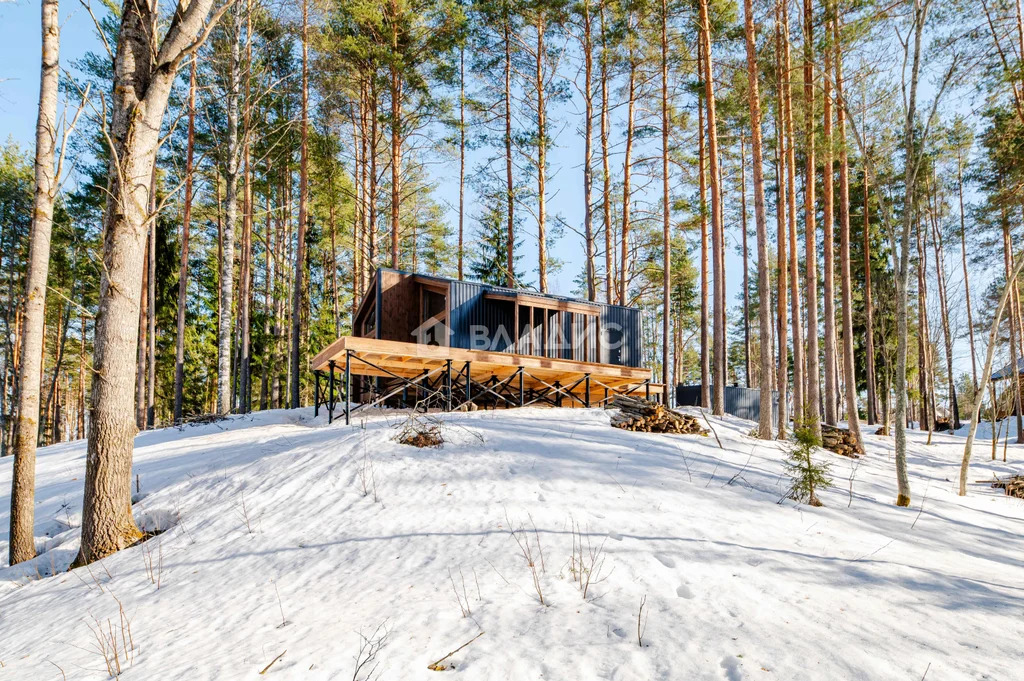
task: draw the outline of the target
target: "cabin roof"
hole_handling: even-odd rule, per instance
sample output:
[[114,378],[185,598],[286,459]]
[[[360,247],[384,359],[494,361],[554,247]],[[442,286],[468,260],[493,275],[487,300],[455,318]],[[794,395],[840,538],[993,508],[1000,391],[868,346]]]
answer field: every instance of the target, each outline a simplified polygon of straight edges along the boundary
[[472,280],[463,280],[435,275],[410,272],[394,268],[380,267],[378,271],[388,271],[433,281],[444,284],[459,283],[466,283],[480,287],[489,293],[510,296],[526,296],[534,298],[543,298],[555,301],[598,307],[613,307],[627,309],[636,309],[629,306],[605,303],[551,293],[544,293],[531,289],[503,287]]

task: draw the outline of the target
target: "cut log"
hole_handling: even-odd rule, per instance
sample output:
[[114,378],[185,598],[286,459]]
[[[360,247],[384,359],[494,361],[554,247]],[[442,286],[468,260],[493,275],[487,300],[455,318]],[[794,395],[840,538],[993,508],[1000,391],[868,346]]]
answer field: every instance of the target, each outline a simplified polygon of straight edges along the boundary
[[661,404],[643,399],[626,396],[616,396],[609,401],[607,407],[620,410],[611,417],[611,426],[637,432],[648,432],[705,435],[709,434],[699,423],[695,417],[672,410]]
[[847,429],[837,427],[824,424],[822,427],[822,446],[827,449],[837,454],[851,458],[860,458],[861,454],[858,450],[857,441],[854,435]]

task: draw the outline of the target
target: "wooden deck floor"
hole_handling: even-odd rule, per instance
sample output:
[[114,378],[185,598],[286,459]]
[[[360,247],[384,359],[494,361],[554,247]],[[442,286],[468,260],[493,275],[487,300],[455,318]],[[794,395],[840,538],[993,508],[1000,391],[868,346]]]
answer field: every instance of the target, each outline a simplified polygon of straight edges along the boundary
[[[610,393],[633,391],[639,394],[661,394],[664,386],[651,382],[652,372],[648,369],[507,353],[474,350],[348,336],[340,338],[313,358],[311,370],[330,373],[332,360],[334,373],[344,372],[347,356],[351,375],[414,378],[426,373],[443,371],[450,359],[453,373],[468,371],[474,382],[484,384],[494,379],[501,381],[515,377],[521,370],[524,390],[542,390],[556,384],[576,395],[582,395],[588,386],[595,402],[601,401],[606,390]],[[589,381],[583,382],[589,374]]]

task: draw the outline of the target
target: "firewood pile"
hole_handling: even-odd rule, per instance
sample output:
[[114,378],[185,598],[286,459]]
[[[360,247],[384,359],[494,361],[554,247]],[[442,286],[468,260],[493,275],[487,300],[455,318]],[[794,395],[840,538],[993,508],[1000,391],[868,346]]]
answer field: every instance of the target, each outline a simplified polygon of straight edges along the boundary
[[619,413],[613,415],[611,421],[612,426],[623,429],[638,432],[672,433],[683,434],[707,435],[708,431],[702,428],[695,417],[672,410],[661,404],[643,399],[626,396],[617,396],[608,402],[608,408],[618,409]]
[[837,454],[853,458],[859,458],[861,454],[858,450],[856,438],[848,429],[841,428],[824,424],[822,427],[822,446],[827,449]]
[[1002,479],[997,479],[991,482],[992,488],[1000,488],[1004,490],[1007,496],[1011,496],[1017,498],[1024,499],[1024,475],[1014,475],[1010,477]]

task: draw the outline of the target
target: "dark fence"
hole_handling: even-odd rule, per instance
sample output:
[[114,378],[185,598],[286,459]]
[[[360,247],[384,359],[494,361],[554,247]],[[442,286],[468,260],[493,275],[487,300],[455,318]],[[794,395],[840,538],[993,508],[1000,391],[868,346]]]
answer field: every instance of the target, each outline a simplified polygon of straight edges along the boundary
[[[760,412],[760,389],[745,388],[734,386],[726,386],[724,392],[726,413],[737,417],[755,421],[759,420]],[[676,406],[694,406],[699,407],[701,403],[701,386],[679,384],[676,388]],[[778,395],[776,391],[772,391],[772,419],[773,423],[777,422],[778,410]]]

